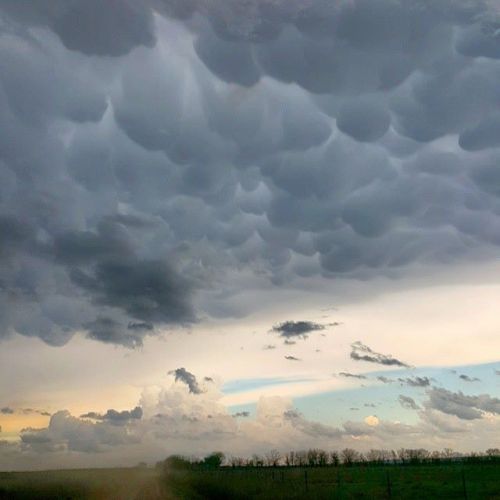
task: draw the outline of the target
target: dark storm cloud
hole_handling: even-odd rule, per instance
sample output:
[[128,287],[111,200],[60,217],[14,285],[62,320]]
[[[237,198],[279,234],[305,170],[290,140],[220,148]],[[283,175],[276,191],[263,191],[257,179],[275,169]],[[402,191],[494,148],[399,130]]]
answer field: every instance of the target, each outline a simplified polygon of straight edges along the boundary
[[79,269],[73,269],[70,276],[73,282],[89,293],[93,301],[101,305],[122,309],[135,318],[163,323],[176,323],[193,319],[190,305],[186,296],[189,292],[189,285],[166,263],[159,261],[143,261],[134,259],[120,261],[103,261],[97,264],[93,273],[86,273]]
[[204,392],[199,385],[195,375],[189,372],[184,368],[181,367],[168,373],[175,375],[175,381],[180,381],[187,385],[190,393],[197,394],[201,394]]
[[152,12],[147,6],[147,2],[138,3],[130,0],[115,0],[111,2],[101,2],[97,0],[29,0],[21,2],[14,0],[4,0],[1,7],[12,20],[30,25],[47,27],[57,34],[64,46],[71,50],[79,51],[89,55],[110,56],[118,56],[126,54],[137,45],[153,46],[154,41]]
[[420,409],[419,405],[415,402],[413,398],[407,396],[401,395],[399,395],[398,400],[401,406],[406,409],[416,410]]
[[431,379],[427,377],[421,377],[417,376],[412,378],[408,377],[404,378],[398,378],[398,381],[403,384],[407,385],[411,387],[427,387],[431,385],[432,379]]
[[[134,347],[167,327],[189,324],[206,315],[217,317],[244,315],[252,307],[237,297],[249,285],[242,276],[251,276],[256,291],[269,285],[292,288],[297,280],[339,277],[367,279],[415,264],[445,264],[456,259],[473,259],[500,246],[499,133],[500,116],[498,18],[493,1],[360,0],[331,2],[320,0],[149,0],[144,2],[83,0],[6,0],[0,3],[0,152],[0,338],[15,332],[62,346],[79,330],[96,340]],[[353,354],[373,362],[397,366],[395,358],[357,349]],[[286,339],[309,334],[291,329]]]
[[461,419],[468,420],[472,420],[482,418],[484,412],[500,415],[500,399],[492,397],[488,394],[474,395],[471,396],[463,394],[461,391],[455,392],[440,388],[433,388],[427,391],[428,399],[424,404],[426,408],[435,409],[447,414],[454,415]]
[[359,341],[357,341],[350,345],[352,349],[350,355],[351,359],[358,361],[364,361],[388,366],[392,366],[409,367],[409,365],[389,355],[378,353]]
[[316,331],[324,330],[325,326],[320,324],[309,321],[286,321],[273,326],[272,331],[278,333],[280,336],[288,339],[296,337],[303,338],[307,338],[307,334]]
[[89,412],[80,416],[80,418],[89,418],[89,419],[106,421],[113,424],[119,425],[124,424],[132,420],[140,420],[143,415],[143,411],[141,407],[138,406],[131,410],[118,411],[114,409],[108,409],[105,414],[101,414],[94,412]]

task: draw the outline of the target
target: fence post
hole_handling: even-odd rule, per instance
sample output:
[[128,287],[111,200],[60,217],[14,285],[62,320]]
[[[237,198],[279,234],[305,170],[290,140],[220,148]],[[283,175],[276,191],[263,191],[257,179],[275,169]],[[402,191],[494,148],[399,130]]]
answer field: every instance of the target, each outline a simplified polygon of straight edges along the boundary
[[467,500],[468,496],[467,495],[466,483],[464,470],[462,467],[461,473],[462,479],[463,495],[465,500]]
[[386,471],[387,485],[387,493],[389,500],[392,496],[392,490],[391,485],[390,474],[388,470]]

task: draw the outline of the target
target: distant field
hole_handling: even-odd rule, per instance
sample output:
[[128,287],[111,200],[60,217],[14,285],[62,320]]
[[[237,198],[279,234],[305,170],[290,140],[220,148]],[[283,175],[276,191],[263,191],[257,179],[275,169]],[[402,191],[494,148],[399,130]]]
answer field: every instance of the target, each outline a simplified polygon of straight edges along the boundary
[[32,500],[76,499],[105,500],[154,500],[168,497],[160,491],[159,473],[153,469],[130,468],[98,469],[67,470],[32,472],[0,472],[0,500]]
[[305,468],[224,468],[217,470],[170,471],[166,474],[150,469],[102,469],[12,473],[0,473],[0,499],[29,499],[46,500],[51,499],[134,500],[181,499],[191,500],[258,499],[388,499],[460,499],[477,500],[500,499],[500,464],[478,464],[470,465],[452,464],[448,465],[329,467]]

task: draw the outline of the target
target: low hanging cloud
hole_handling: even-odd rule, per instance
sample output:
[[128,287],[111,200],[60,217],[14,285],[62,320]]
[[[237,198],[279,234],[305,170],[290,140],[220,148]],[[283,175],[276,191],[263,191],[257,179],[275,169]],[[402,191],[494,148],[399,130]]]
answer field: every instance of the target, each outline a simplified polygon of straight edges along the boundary
[[241,411],[243,412],[238,412],[233,414],[232,416],[235,418],[246,418],[250,416],[250,412],[248,411]]
[[476,377],[472,377],[465,374],[460,374],[459,377],[462,380],[466,382],[480,382],[480,379]]
[[6,415],[10,414],[14,414],[15,410],[9,407],[4,407],[0,409],[0,413]]
[[376,379],[377,380],[385,384],[390,384],[394,382],[395,382],[395,380],[384,376],[377,376]]
[[80,416],[80,418],[87,418],[91,419],[96,420],[106,421],[113,424],[120,425],[124,424],[131,420],[140,420],[143,415],[143,411],[140,406],[136,406],[134,409],[130,410],[118,411],[114,409],[108,409],[105,414],[100,414],[96,412],[89,412]]
[[447,414],[454,415],[463,420],[473,420],[482,418],[485,412],[497,415],[500,415],[500,399],[491,396],[487,394],[473,395],[466,395],[460,391],[454,392],[441,388],[433,388],[427,391],[428,399],[424,404],[426,408],[438,410]]
[[187,385],[190,393],[195,394],[202,394],[204,391],[200,386],[195,375],[186,370],[185,368],[181,367],[169,372],[169,374],[173,374],[175,377],[175,381],[179,381]]
[[402,395],[399,395],[398,400],[401,406],[406,409],[415,410],[419,410],[420,406],[416,403],[414,399],[410,397]]
[[433,379],[432,379],[428,377],[423,377],[418,376],[414,377],[398,378],[398,381],[403,384],[407,385],[411,387],[426,387],[430,386]]
[[338,376],[346,378],[364,379],[368,379],[367,378],[365,375],[349,373],[350,372],[340,372],[339,371]]
[[351,344],[351,348],[352,348],[350,356],[352,360],[359,361],[364,361],[389,366],[396,366],[409,368],[409,365],[395,358],[390,355],[381,354],[374,351],[366,345],[359,341],[357,341]]
[[273,326],[272,331],[279,334],[281,338],[282,337],[288,340],[292,338],[307,338],[309,333],[316,331],[320,331],[325,329],[325,326],[311,321],[286,321]]

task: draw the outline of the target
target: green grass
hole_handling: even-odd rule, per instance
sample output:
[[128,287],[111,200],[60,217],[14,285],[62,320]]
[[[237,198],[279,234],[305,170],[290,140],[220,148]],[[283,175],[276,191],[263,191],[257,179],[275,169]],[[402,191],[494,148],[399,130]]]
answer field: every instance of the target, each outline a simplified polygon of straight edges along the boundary
[[[387,498],[400,499],[475,499],[479,500],[500,499],[500,465],[446,465],[392,466],[301,468],[224,469],[213,471],[194,470],[190,471],[172,471],[167,474],[165,480],[176,497],[188,500],[209,499],[217,500],[232,499],[345,499],[383,499]],[[462,476],[462,469],[465,477],[466,498],[464,491]]]
[[260,499],[266,500],[295,499],[402,499],[465,499],[461,471],[465,476],[467,500],[487,500],[500,499],[500,464],[463,464],[400,466],[371,466],[299,468],[223,468],[216,470],[169,470],[165,473],[149,469],[132,468],[128,469],[101,469],[0,473],[0,500],[70,500],[152,500],[171,499],[191,500]]

